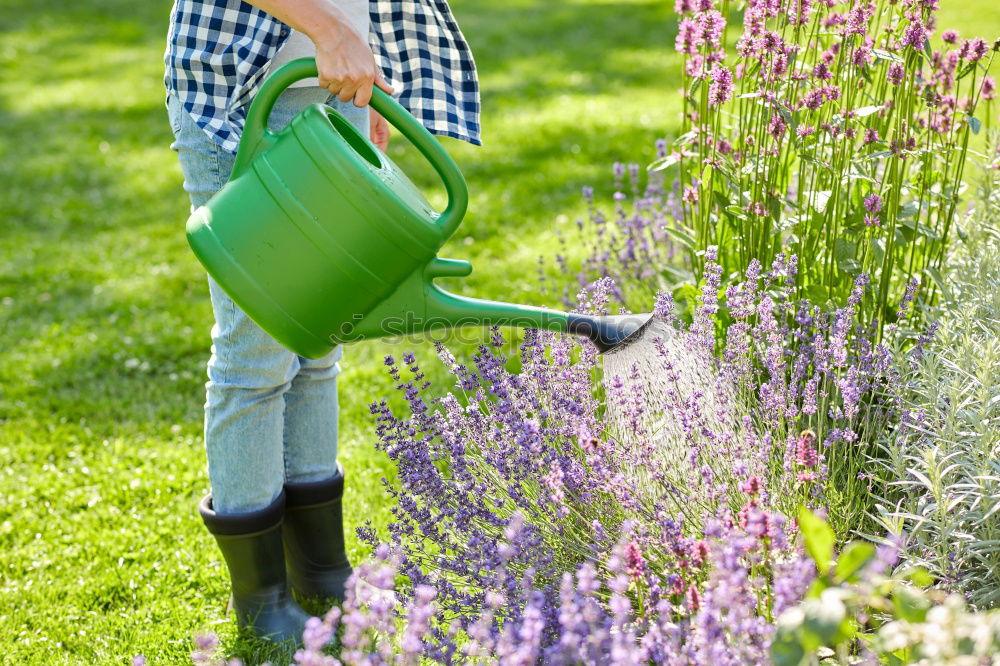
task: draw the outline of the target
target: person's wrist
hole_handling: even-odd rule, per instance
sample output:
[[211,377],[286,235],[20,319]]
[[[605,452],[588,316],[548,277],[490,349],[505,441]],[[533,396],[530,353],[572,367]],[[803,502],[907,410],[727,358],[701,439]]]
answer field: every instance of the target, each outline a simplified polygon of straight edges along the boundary
[[332,8],[322,19],[315,22],[304,31],[317,47],[321,45],[328,47],[334,47],[340,44],[350,32],[351,28],[346,16],[336,8]]

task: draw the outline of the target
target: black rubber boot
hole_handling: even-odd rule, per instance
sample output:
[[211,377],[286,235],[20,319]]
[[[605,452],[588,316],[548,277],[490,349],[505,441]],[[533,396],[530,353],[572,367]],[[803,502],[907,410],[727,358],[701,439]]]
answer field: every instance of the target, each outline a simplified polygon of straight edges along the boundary
[[283,537],[289,580],[296,592],[305,597],[343,600],[346,581],[353,572],[345,550],[342,511],[342,499],[344,487],[343,469],[339,467],[337,475],[329,479],[317,482],[285,483],[286,503]]
[[258,511],[242,514],[218,514],[213,510],[210,495],[201,500],[199,511],[208,529],[214,536],[226,562],[232,583],[232,605],[236,613],[239,626],[251,629],[259,636],[278,643],[292,639],[300,643],[305,623],[309,616],[291,596],[286,571],[282,540],[282,520],[284,512],[285,497],[283,492],[270,506]]

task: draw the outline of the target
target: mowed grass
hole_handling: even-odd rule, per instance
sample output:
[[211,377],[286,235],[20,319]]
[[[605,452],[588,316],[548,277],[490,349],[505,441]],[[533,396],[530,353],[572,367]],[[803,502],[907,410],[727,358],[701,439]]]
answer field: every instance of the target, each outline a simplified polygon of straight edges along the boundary
[[[169,2],[8,0],[0,28],[0,324],[0,619],[0,662],[15,664],[123,664],[140,652],[153,664],[186,663],[195,633],[214,629],[230,649],[250,660],[287,658],[238,638],[225,609],[228,581],[220,556],[194,508],[208,488],[201,434],[204,373],[211,319],[204,273],[187,247],[182,231],[188,208],[163,107],[162,58]],[[452,4],[476,55],[483,87],[483,148],[444,141],[465,172],[471,191],[470,214],[443,255],[471,259],[478,270],[455,290],[492,298],[556,306],[537,291],[537,258],[554,254],[558,232],[584,213],[578,192],[585,183],[607,188],[613,161],[649,161],[654,139],[671,134],[677,125],[679,66],[672,49],[676,26],[669,3],[658,0],[551,2],[456,0]],[[412,347],[435,378],[443,376],[427,342],[378,341],[349,347],[341,383],[341,458],[348,474],[347,523],[384,527],[392,515],[380,479],[393,476],[390,464],[374,447],[368,404],[394,391],[380,358]],[[1000,34],[1000,9],[944,0],[942,25],[992,38]],[[390,152],[439,203],[443,195],[419,157],[397,139]],[[366,552],[350,534],[351,556],[359,560]]]

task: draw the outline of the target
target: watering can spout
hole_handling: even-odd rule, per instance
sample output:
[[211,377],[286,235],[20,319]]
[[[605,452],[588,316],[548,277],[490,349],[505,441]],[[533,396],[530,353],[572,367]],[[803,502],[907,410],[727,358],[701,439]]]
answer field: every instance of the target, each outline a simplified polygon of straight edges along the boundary
[[395,335],[416,334],[465,326],[507,326],[542,329],[567,332],[588,338],[602,354],[618,349],[636,340],[651,320],[652,314],[604,316],[569,313],[551,309],[461,296],[447,291],[434,284],[433,279],[441,277],[465,277],[471,272],[471,264],[460,260],[435,258],[428,266],[412,275],[388,298],[374,310],[343,328],[333,341],[339,343]]
[[576,334],[586,337],[591,341],[601,354],[613,352],[623,348],[639,339],[652,320],[653,315],[649,313],[637,314],[605,316],[594,316],[574,314],[569,314],[567,331]]

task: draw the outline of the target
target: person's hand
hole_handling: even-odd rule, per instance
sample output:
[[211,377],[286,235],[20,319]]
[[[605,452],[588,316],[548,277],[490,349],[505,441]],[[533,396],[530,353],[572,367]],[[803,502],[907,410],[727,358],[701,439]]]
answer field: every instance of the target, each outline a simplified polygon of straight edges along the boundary
[[370,135],[372,142],[384,153],[387,149],[388,142],[391,135],[389,123],[373,109],[369,109],[370,121]]
[[391,94],[393,90],[384,79],[369,46],[346,22],[332,19],[324,22],[322,27],[309,35],[316,47],[316,61],[320,86],[328,90],[344,103],[353,101],[356,107],[368,106],[374,85]]

